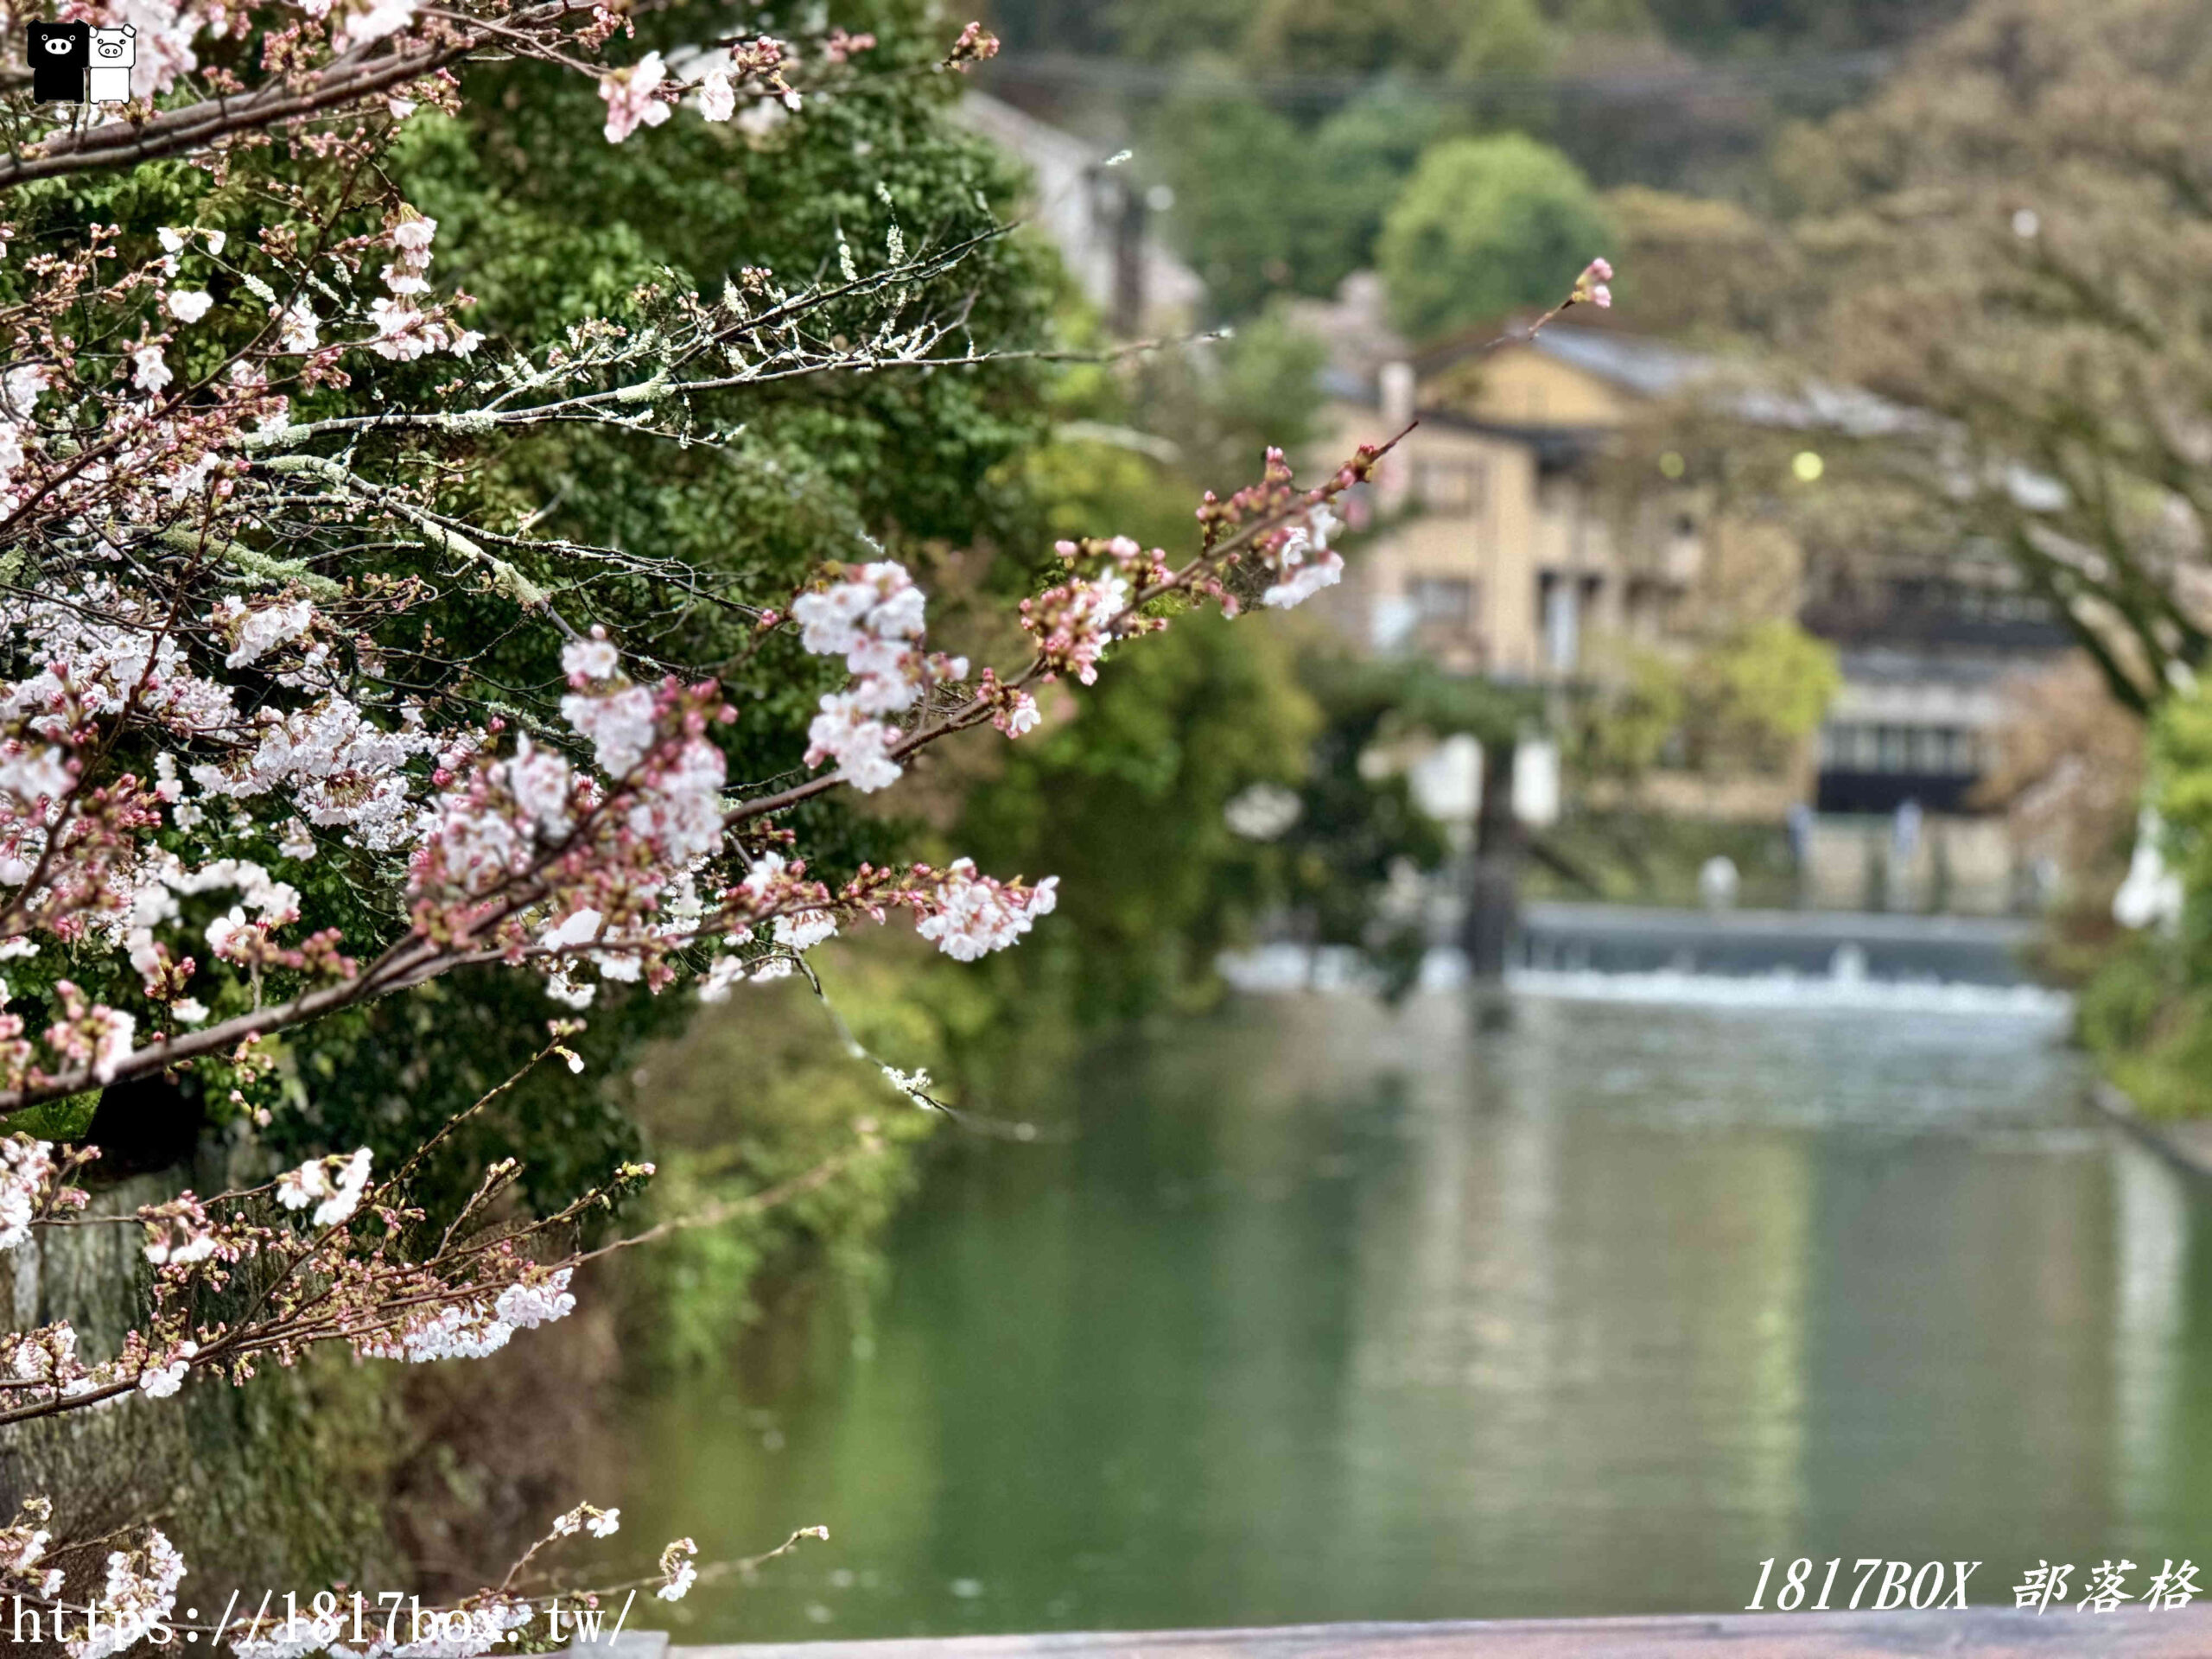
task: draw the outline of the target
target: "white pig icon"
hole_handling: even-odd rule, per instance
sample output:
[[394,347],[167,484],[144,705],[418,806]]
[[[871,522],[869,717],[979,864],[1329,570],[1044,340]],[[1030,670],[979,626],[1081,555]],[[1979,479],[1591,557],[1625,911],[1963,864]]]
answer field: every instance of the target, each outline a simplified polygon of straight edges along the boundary
[[136,55],[135,29],[127,24],[116,28],[94,28],[92,32],[92,55],[89,79],[89,101],[97,104],[118,104],[128,102],[130,96],[130,79]]

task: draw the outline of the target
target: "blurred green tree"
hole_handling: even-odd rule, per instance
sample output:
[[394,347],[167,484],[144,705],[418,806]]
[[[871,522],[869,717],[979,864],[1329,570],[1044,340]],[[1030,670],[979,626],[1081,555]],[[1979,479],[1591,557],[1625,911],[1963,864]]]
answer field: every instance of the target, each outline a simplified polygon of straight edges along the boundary
[[1215,312],[1231,318],[1255,311],[1268,294],[1292,286],[1302,242],[1325,231],[1322,217],[1297,187],[1306,168],[1305,142],[1291,120],[1250,97],[1218,95],[1217,84],[1208,81],[1167,102],[1154,118],[1168,181],[1175,193],[1174,222],[1183,250],[1206,283]]
[[1597,195],[1573,162],[1559,151],[1521,134],[1448,140],[1428,150],[1386,218],[1376,253],[1398,324],[1416,338],[1429,338],[1557,298],[1562,270],[1571,273],[1605,249],[1611,231]]
[[1843,681],[1835,650],[1787,618],[1765,618],[1747,624],[1692,657],[1685,671],[1687,747],[1694,763],[1778,770],[1818,728]]
[[1332,239],[1315,238],[1314,257],[1294,272],[1294,284],[1302,293],[1332,294],[1348,273],[1371,266],[1386,214],[1424,153],[1441,140],[1465,130],[1466,117],[1403,77],[1392,75],[1376,83],[1323,121],[1312,137],[1311,167],[1337,235]]
[[1217,311],[1227,318],[1249,315],[1280,292],[1327,296],[1352,271],[1370,265],[1385,213],[1424,150],[1462,125],[1465,117],[1401,77],[1387,77],[1363,91],[1310,130],[1205,73],[1156,114],[1147,149],[1158,155],[1176,195],[1174,219],[1181,245],[1206,281]]
[[1560,44],[1558,35],[1535,0],[1500,0],[1480,10],[1465,25],[1448,65],[1455,79],[1543,75],[1554,67]]

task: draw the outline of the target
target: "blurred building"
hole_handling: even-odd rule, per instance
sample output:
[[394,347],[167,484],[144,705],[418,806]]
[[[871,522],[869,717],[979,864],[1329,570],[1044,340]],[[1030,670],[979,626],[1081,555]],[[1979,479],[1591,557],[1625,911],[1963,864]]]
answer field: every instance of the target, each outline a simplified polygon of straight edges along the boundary
[[2022,681],[2054,671],[2074,647],[2070,634],[2042,599],[2020,590],[2007,561],[1961,555],[1932,569],[1923,561],[1865,552],[1816,559],[1809,566],[1800,621],[1837,649],[1845,680],[1821,731],[1814,798],[1815,834],[1808,856],[1810,897],[1829,906],[1879,902],[1884,908],[1999,911],[2034,901],[2050,878],[2024,861],[2013,828],[1981,786],[1999,764],[2001,728],[2018,716]]
[[1127,337],[1184,332],[1195,326],[1205,300],[1203,280],[1169,250],[1154,228],[1154,215],[1172,204],[1157,186],[1147,190],[1102,146],[1044,122],[988,94],[969,91],[956,108],[958,120],[1027,166],[1033,186],[1024,210],[1029,219],[1052,242],[1071,276],[1117,334]]
[[1705,401],[1733,420],[1788,431],[1859,430],[1914,417],[1850,391],[1817,390],[1785,397],[1751,389],[1707,356],[1605,326],[1556,321],[1531,339],[1466,340],[1412,354],[1379,321],[1381,296],[1369,277],[1355,277],[1332,303],[1306,302],[1300,320],[1332,346],[1327,376],[1329,454],[1419,423],[1348,510],[1356,528],[1380,527],[1326,601],[1338,624],[1370,652],[1420,653],[1449,670],[1574,695],[1618,680],[1638,650],[1682,658],[1712,639],[1714,617],[1789,616],[1835,647],[1845,681],[1818,738],[1789,764],[1725,772],[1658,770],[1641,788],[1642,804],[1671,814],[1796,824],[1807,902],[1830,907],[2001,911],[2017,906],[2031,885],[2002,816],[1979,798],[2014,677],[2050,669],[2068,646],[2064,630],[2015,583],[2007,563],[1807,550],[1775,524],[1723,518],[1704,493],[1661,469],[1613,466],[1629,428],[1670,408]]
[[1657,480],[1626,515],[1601,498],[1593,467],[1643,402],[1677,395],[1698,369],[1698,359],[1662,344],[1599,330],[1554,325],[1532,339],[1491,350],[1452,346],[1380,370],[1376,383],[1381,426],[1394,431],[1418,414],[1421,423],[1377,480],[1375,509],[1403,520],[1363,559],[1348,597],[1359,611],[1357,626],[1372,649],[1387,652],[1414,645],[1446,665],[1513,682],[1564,684],[1604,677],[1624,645],[1663,643],[1678,605],[1702,567],[1702,532],[1694,493]]
[[1644,407],[1680,396],[1712,366],[1694,353],[1611,329],[1555,323],[1532,338],[1491,347],[1489,334],[1413,354],[1382,321],[1382,296],[1373,275],[1350,277],[1334,302],[1300,302],[1293,318],[1327,344],[1328,454],[1420,423],[1382,465],[1373,486],[1348,509],[1362,524],[1386,523],[1386,532],[1363,548],[1342,588],[1327,596],[1337,621],[1376,653],[1417,651],[1450,669],[1517,683],[1567,685],[1602,677],[1626,643],[1664,641],[1681,601],[1704,565],[1697,493],[1655,476],[1626,512],[1618,494],[1604,495],[1598,466]]
[[[1492,346],[1488,335],[1412,354],[1378,321],[1382,298],[1370,276],[1354,276],[1334,302],[1300,305],[1296,318],[1332,347],[1325,378],[1329,454],[1419,423],[1347,509],[1356,529],[1382,526],[1352,561],[1344,584],[1323,597],[1338,624],[1373,653],[1420,653],[1446,669],[1573,696],[1618,680],[1636,652],[1685,656],[1712,627],[1714,607],[1700,602],[1700,585],[1726,574],[1713,550],[1726,529],[1708,523],[1706,493],[1652,470],[1624,491],[1614,461],[1626,428],[1713,374],[1712,361],[1670,345],[1609,328],[1556,322],[1533,337]],[[1649,804],[1692,815],[1778,819],[1810,785],[1802,766],[1735,776],[1664,774],[1652,779]],[[1798,589],[1789,547],[1764,547],[1774,569],[1738,585],[1730,613],[1789,614]]]

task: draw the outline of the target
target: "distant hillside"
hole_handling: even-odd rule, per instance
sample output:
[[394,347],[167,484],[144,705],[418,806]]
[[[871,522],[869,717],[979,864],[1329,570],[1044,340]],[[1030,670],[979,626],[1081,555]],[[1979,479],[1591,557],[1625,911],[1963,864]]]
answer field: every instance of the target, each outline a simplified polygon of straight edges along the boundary
[[1560,147],[1602,188],[1636,185],[1722,196],[1745,196],[1780,123],[1822,118],[1866,96],[1904,45],[1955,17],[1964,0],[977,0],[989,8],[1007,51],[982,78],[990,88],[1050,121],[1096,130],[1147,131],[1152,114],[1199,78],[1201,102],[1232,98],[1267,107],[1307,134],[1388,89],[1405,124],[1427,131],[1520,130]]
[[985,9],[1009,48],[1020,51],[1113,54],[1153,62],[1172,62],[1192,52],[1225,53],[1243,59],[1279,60],[1283,46],[1306,47],[1334,38],[1342,50],[1306,68],[1347,67],[1432,73],[1464,59],[1537,71],[1544,56],[1571,55],[1577,39],[1643,39],[1706,59],[1761,58],[1788,52],[1896,47],[1941,26],[1963,9],[1957,0],[989,0]]

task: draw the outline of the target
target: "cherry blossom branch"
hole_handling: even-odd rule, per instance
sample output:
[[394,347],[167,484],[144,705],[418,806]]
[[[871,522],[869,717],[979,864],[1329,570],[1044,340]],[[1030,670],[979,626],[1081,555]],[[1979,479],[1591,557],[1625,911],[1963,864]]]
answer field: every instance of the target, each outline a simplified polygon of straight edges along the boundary
[[[1217,597],[1232,611],[1237,602],[1222,579],[1249,556],[1298,563],[1297,548],[1326,539],[1312,532],[1329,502],[1361,480],[1398,440],[1362,452],[1319,489],[1295,492],[1280,456],[1270,457],[1268,481],[1223,503],[1207,502],[1206,548],[1176,570],[1130,545],[1115,555],[1139,579],[1134,589],[1122,575],[1052,590],[1063,609],[1079,586],[1090,609],[1072,637],[1064,619],[1046,633],[1027,666],[1005,683],[986,674],[984,688],[904,734],[879,741],[875,752],[893,779],[905,758],[957,731],[1021,716],[1029,686],[1069,671],[1088,683],[1097,655],[1109,644],[1165,623],[1145,613],[1169,597]],[[549,898],[550,873],[574,864],[584,845],[635,791],[626,781],[607,798],[581,801],[569,829],[534,852],[529,861],[471,894],[466,919],[417,931],[391,946],[365,970],[222,1021],[116,1053],[89,1048],[79,1062],[0,1090],[0,1118],[48,1099],[168,1069],[438,976],[460,966],[498,959],[517,963],[558,952],[502,932]],[[796,917],[877,912],[888,903],[926,909],[931,882],[942,895],[965,892],[958,868],[917,887],[880,873],[842,897],[814,887],[772,897],[766,893],[685,932],[631,931],[595,938],[586,938],[591,960],[664,955],[715,928],[734,932],[772,921],[793,926]],[[858,780],[849,764],[779,791],[718,810],[713,844],[746,823]],[[718,781],[721,763],[691,737],[670,736],[664,749],[640,747],[624,775],[636,766],[698,765],[710,758]],[[665,718],[685,719],[683,699],[664,690]],[[645,693],[613,690],[604,695],[611,703]],[[1315,548],[1316,566],[1337,556]]]
[[[544,613],[566,639],[561,726],[531,721],[509,754],[497,742],[505,718],[435,735],[421,723],[392,733],[370,724],[327,677],[326,618],[308,601],[226,599],[184,639],[180,585],[158,608],[116,594],[65,605],[67,627],[96,629],[66,651],[90,673],[81,691],[61,666],[13,740],[0,718],[0,852],[11,799],[30,881],[0,952],[31,948],[34,928],[68,940],[104,912],[130,912],[124,936],[149,998],[178,1015],[141,1041],[135,1017],[55,987],[63,1018],[42,1033],[46,1059],[17,1015],[0,1007],[0,1119],[46,1100],[219,1057],[236,1065],[260,1038],[474,964],[536,969],[553,997],[582,1007],[597,990],[583,973],[662,988],[708,957],[702,996],[783,971],[849,921],[909,909],[924,935],[963,960],[1010,944],[1055,903],[1053,881],[1001,883],[959,860],[945,870],[870,868],[833,890],[776,849],[791,842],[769,820],[830,790],[886,788],[930,744],[987,722],[1016,738],[1039,721],[1032,688],[1065,677],[1089,685],[1103,653],[1195,603],[1291,607],[1339,577],[1331,505],[1365,480],[1404,434],[1362,449],[1318,487],[1297,488],[1283,456],[1270,451],[1261,482],[1199,506],[1200,549],[1179,566],[1125,538],[1058,544],[1066,577],[1020,607],[1034,645],[1028,661],[1005,678],[923,647],[924,596],[896,562],[830,567],[790,605],[804,650],[847,658],[848,689],[823,695],[804,759],[816,775],[734,799],[710,728],[736,717],[715,683],[635,684],[601,628],[582,633],[518,567],[491,554],[455,517],[319,454],[273,454],[257,467],[287,500],[310,478],[350,520],[364,512],[397,521],[460,567],[480,566],[523,611]],[[243,715],[227,685],[194,678],[186,645],[239,663],[299,661],[278,682],[334,687],[309,710],[260,710],[257,748],[191,771],[207,799],[251,800],[284,788],[327,821],[353,825],[370,848],[408,854],[406,929],[364,966],[338,954],[334,932],[285,946],[276,933],[298,916],[297,893],[246,861],[219,860],[195,873],[168,855],[133,866],[130,779],[97,833],[64,833],[86,776],[31,745],[98,728],[115,710],[201,743],[240,729]],[[216,1020],[188,994],[196,969],[157,937],[180,916],[175,895],[234,887],[245,902],[207,930],[215,957],[250,974],[253,1006]],[[171,770],[146,817],[205,815]],[[435,755],[432,795],[423,800],[404,764]],[[419,262],[429,241],[400,219],[393,245]],[[1595,261],[1561,306],[1601,300]],[[786,625],[772,610],[759,614],[755,640]],[[577,745],[592,751],[595,769],[568,758]],[[267,994],[264,973],[296,976]]]

